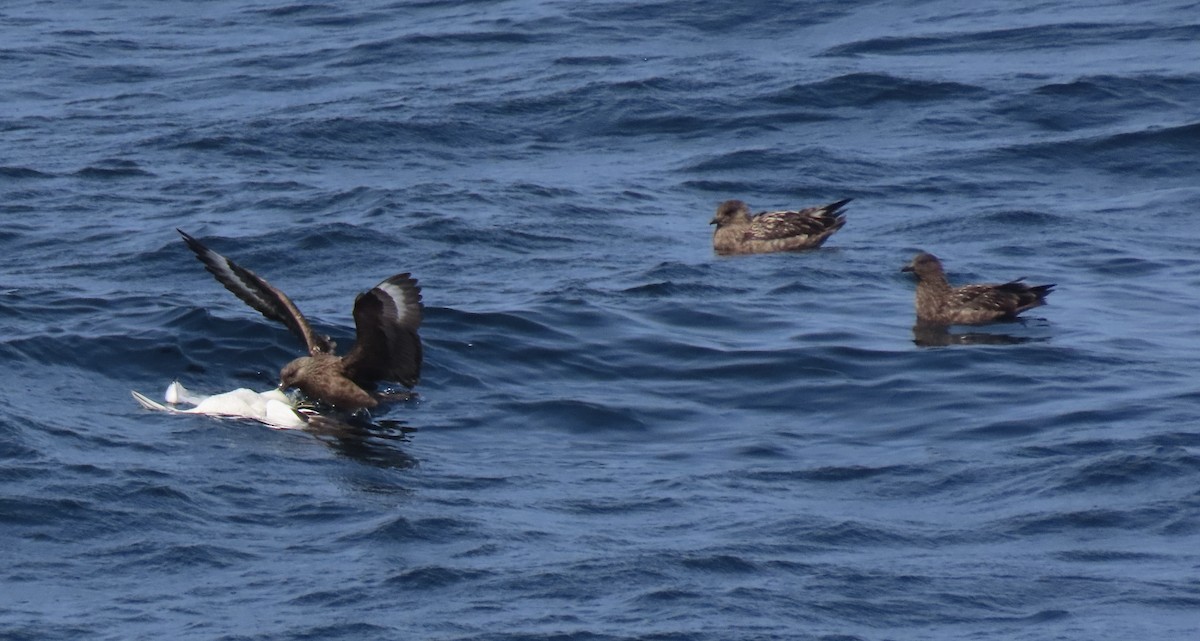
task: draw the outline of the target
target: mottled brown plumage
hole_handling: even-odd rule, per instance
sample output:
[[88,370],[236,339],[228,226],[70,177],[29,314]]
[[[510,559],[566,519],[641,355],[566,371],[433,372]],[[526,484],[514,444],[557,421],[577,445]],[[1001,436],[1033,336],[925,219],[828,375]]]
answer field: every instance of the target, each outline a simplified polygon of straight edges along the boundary
[[811,207],[796,211],[780,211],[764,212],[752,216],[746,203],[739,200],[729,200],[720,204],[710,224],[716,225],[713,237],[714,250],[721,254],[745,254],[800,250],[819,247],[835,232],[845,224],[846,220],[840,209],[852,199],[844,199],[827,205]]
[[242,300],[269,319],[281,322],[305,343],[309,356],[300,357],[287,364],[281,371],[281,388],[296,387],[309,397],[347,411],[375,407],[379,402],[372,392],[379,381],[385,380],[398,382],[410,388],[418,383],[422,361],[422,350],[418,330],[422,317],[421,290],[416,280],[407,273],[394,275],[356,297],[353,311],[356,327],[356,345],[343,357],[334,355],[335,344],[326,336],[317,334],[289,298],[260,277],[207,247],[184,232],[177,230],[191,249],[220,283]]
[[1045,298],[1052,290],[1054,284],[1032,286],[1021,283],[1021,279],[1001,284],[979,284],[951,287],[946,278],[940,260],[932,254],[920,253],[901,270],[914,273],[918,279],[915,305],[918,322],[939,325],[976,325],[999,321],[1014,320],[1020,313],[1046,303]]

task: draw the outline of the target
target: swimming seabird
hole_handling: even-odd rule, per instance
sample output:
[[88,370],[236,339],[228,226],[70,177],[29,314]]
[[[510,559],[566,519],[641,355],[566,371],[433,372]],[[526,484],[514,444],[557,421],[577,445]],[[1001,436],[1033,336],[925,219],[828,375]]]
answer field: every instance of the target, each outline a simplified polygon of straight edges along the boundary
[[740,200],[729,200],[720,204],[710,224],[716,225],[713,237],[714,250],[721,254],[749,254],[808,249],[818,247],[846,223],[845,216],[839,210],[853,199],[844,199],[827,205],[810,207],[796,211],[779,211],[763,212],[752,216],[748,205]]
[[913,272],[918,280],[915,303],[918,322],[940,325],[976,325],[999,321],[1013,320],[1024,311],[1046,304],[1045,298],[1052,290],[1054,284],[1031,286],[1024,283],[1019,279],[1001,284],[979,284],[951,287],[947,280],[940,260],[934,255],[923,252],[916,255],[901,271]]
[[356,343],[344,357],[333,354],[335,346],[331,338],[316,333],[295,305],[287,296],[260,277],[207,247],[181,230],[177,230],[190,248],[219,282],[243,301],[269,319],[281,322],[305,343],[310,355],[295,359],[282,368],[280,389],[296,387],[308,397],[347,411],[376,407],[378,400],[372,392],[379,381],[395,381],[411,389],[418,383],[422,361],[422,348],[418,332],[422,316],[421,288],[408,272],[394,275],[356,297],[353,310],[356,328]]

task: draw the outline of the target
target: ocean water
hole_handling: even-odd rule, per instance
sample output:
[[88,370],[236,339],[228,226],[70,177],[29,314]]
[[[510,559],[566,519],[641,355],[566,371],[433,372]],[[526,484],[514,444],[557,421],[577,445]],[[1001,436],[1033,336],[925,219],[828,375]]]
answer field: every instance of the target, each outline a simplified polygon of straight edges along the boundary
[[[0,638],[61,639],[884,640],[1200,638],[1200,118],[1200,4],[1193,2],[538,2],[506,0],[328,3],[13,0],[0,6]],[[270,387],[301,346],[215,283],[177,237],[179,227],[284,289],[319,328],[350,345],[352,296],[394,273],[411,270],[424,286],[426,367],[417,400],[376,411],[370,429],[279,432],[251,422],[147,412],[128,393],[159,395],[174,378],[201,392]],[[898,271],[919,249],[938,253],[955,283],[1025,278],[1059,288],[1022,323],[931,334],[913,330],[913,282]],[[818,204],[849,196],[848,224],[820,250],[786,255],[715,257],[707,223],[719,201],[740,197],[757,210]]]

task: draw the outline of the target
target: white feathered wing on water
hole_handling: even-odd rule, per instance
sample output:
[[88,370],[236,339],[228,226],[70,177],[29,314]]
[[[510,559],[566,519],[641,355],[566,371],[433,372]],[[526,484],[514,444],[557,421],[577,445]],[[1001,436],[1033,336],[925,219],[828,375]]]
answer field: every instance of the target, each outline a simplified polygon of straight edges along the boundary
[[[198,395],[188,390],[179,381],[174,381],[168,387],[164,396],[167,405],[155,401],[136,391],[130,392],[135,400],[146,409],[176,413],[202,414],[212,416],[252,419],[278,429],[295,429],[304,427],[307,423],[306,417],[294,408],[293,401],[282,390],[274,389],[259,393],[247,388],[241,388],[219,394],[208,396]],[[194,406],[184,410],[173,406],[182,404]]]

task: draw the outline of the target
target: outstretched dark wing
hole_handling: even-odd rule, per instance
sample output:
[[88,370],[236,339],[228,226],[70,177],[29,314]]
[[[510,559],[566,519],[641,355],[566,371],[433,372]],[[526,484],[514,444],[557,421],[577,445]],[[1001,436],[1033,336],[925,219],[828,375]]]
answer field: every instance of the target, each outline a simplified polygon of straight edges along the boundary
[[772,240],[802,236],[814,236],[831,233],[845,224],[845,216],[838,211],[852,199],[845,199],[826,205],[806,208],[798,211],[784,211],[764,212],[753,217],[750,228],[745,235],[745,240]]
[[356,325],[356,344],[342,361],[347,376],[358,384],[368,389],[380,380],[397,381],[411,388],[419,381],[423,355],[418,329],[422,319],[421,290],[416,280],[406,272],[391,277],[356,298],[353,313]]
[[1015,316],[1026,310],[1045,304],[1045,297],[1051,292],[1054,285],[1031,286],[1017,280],[1002,284],[969,285],[953,289],[953,305],[962,309],[993,313],[999,316]]
[[300,311],[286,295],[249,270],[238,265],[231,260],[210,249],[189,235],[177,229],[189,247],[205,265],[207,270],[223,285],[240,299],[269,319],[281,322],[304,342],[311,355],[319,352],[332,353],[334,345],[329,338],[315,333]]

